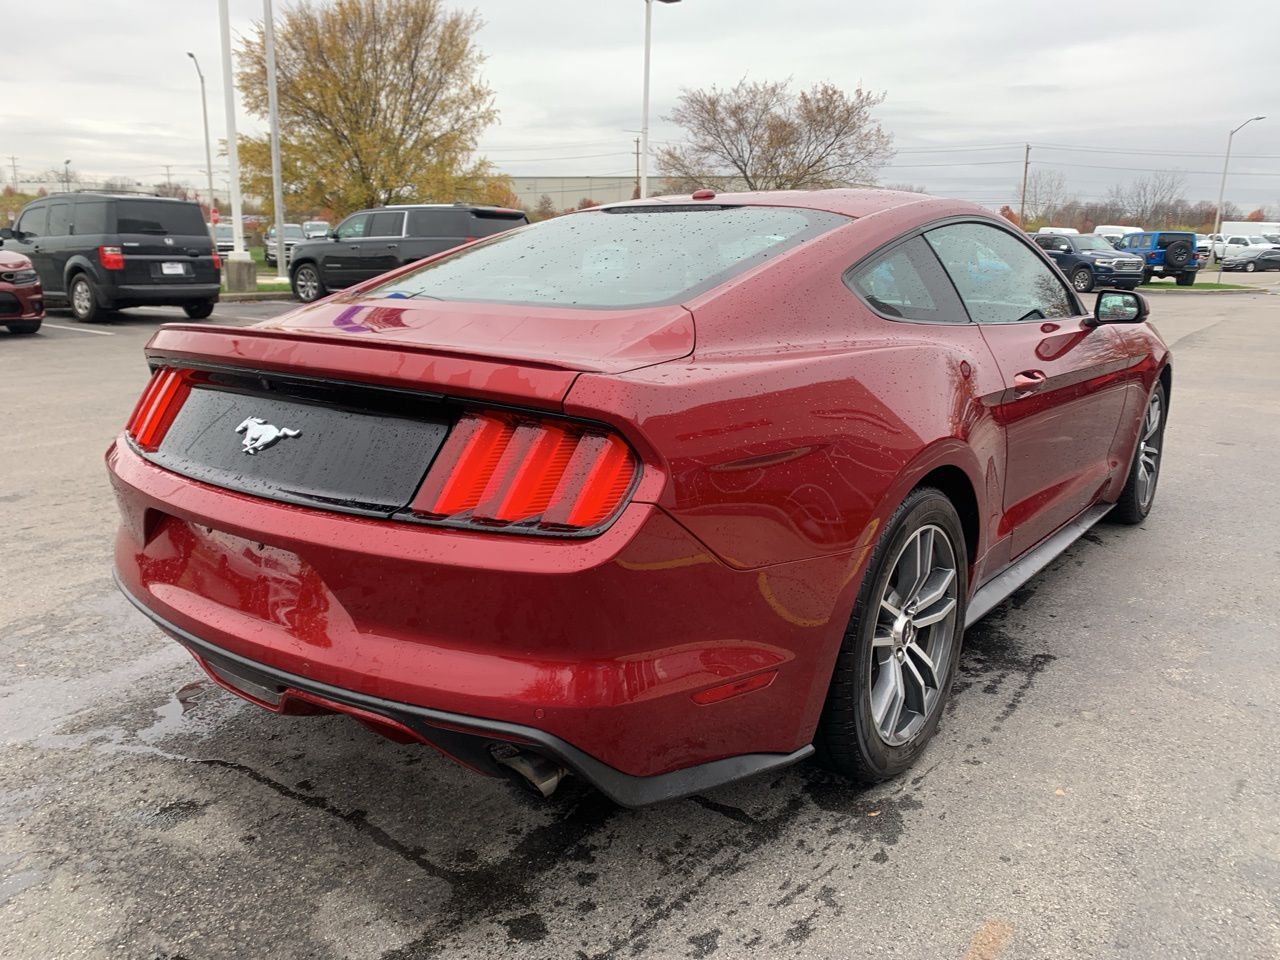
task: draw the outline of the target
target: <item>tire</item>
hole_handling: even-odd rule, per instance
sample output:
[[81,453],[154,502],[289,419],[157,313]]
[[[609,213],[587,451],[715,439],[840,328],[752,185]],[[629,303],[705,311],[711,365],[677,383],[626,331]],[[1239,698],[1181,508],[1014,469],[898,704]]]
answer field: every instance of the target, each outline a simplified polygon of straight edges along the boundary
[[[871,557],[840,650],[815,741],[824,762],[839,773],[861,783],[878,783],[904,772],[917,760],[938,726],[959,659],[967,593],[967,552],[960,520],[949,498],[934,488],[920,488],[912,492],[891,517]],[[915,627],[900,594],[919,595],[920,590],[908,590],[906,582],[914,579],[912,552],[927,534],[933,545],[929,593],[941,592],[914,615],[916,619],[934,616],[945,609],[943,618],[932,624]],[[931,655],[936,670],[928,671],[919,654]],[[931,672],[935,679],[931,692],[925,676]],[[946,583],[944,567],[952,570]]]
[[1255,272],[1257,268],[1255,262],[1250,261],[1245,264],[1244,268],[1243,268],[1245,272]]
[[99,319],[104,311],[99,305],[96,287],[88,276],[83,273],[76,273],[70,281],[67,293],[68,301],[75,319],[80,322],[90,323]]
[[[1144,409],[1138,442],[1125,486],[1114,508],[1108,515],[1108,520],[1131,525],[1141,523],[1149,514],[1153,504],[1158,483],[1164,445],[1163,438],[1167,416],[1168,405],[1163,383],[1158,380]],[[1149,482],[1144,484],[1144,472]]]
[[1177,286],[1190,286],[1194,285],[1197,275],[1195,271],[1185,271],[1177,275],[1176,282]]
[[1094,277],[1092,271],[1086,267],[1080,267],[1073,271],[1070,278],[1073,288],[1079,293],[1088,293],[1094,288]]
[[185,304],[183,305],[183,309],[187,316],[192,319],[205,319],[212,315],[215,307],[214,301],[208,300]]
[[1165,250],[1165,256],[1164,261],[1166,268],[1171,268],[1179,270],[1190,262],[1194,254],[1193,248],[1189,241],[1182,239],[1176,239],[1169,243]]
[[20,335],[28,335],[36,333],[41,328],[42,320],[34,320],[7,324],[7,328],[11,334]]
[[1143,277],[1141,283],[1144,284],[1150,284],[1154,278],[1154,274],[1150,271],[1144,271]]
[[291,286],[295,298],[304,303],[313,302],[327,295],[328,291],[320,278],[318,269],[313,262],[303,262],[294,269],[291,274]]

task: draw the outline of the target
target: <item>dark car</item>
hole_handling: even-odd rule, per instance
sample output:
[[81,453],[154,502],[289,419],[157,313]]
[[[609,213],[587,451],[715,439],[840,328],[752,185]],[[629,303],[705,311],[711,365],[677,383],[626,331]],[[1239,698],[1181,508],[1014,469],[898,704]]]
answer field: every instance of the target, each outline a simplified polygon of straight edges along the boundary
[[1142,282],[1145,262],[1139,257],[1118,252],[1105,238],[1093,235],[1040,234],[1033,237],[1034,242],[1053,260],[1078,293],[1086,293],[1097,287],[1106,287],[1133,290]]
[[1227,271],[1237,271],[1252,272],[1274,270],[1280,270],[1280,248],[1254,248],[1240,253],[1231,255],[1222,260],[1222,270]]
[[1126,234],[1115,247],[1117,251],[1140,257],[1144,262],[1143,283],[1158,277],[1174,277],[1178,286],[1194,285],[1201,262],[1197,254],[1199,243],[1196,233],[1179,231],[1146,231]]
[[396,739],[428,742],[480,772],[517,777],[548,794],[570,770],[625,804],[652,803],[785,766],[815,753],[850,777],[871,783],[902,773],[921,755],[946,710],[964,631],[1104,516],[1132,525],[1147,517],[1156,493],[1173,372],[1140,293],[1104,290],[1089,309],[1037,246],[1003,219],[975,204],[880,190],[750,193],[640,201],[575,213],[461,247],[250,328],[165,325],[146,347],[153,377],[106,459],[123,518],[115,545],[115,573],[124,592],[228,690],[280,714],[342,712]]
[[489,236],[529,223],[521,210],[459,204],[437,205],[399,205],[360,211],[344,219],[326,239],[300,242],[293,248],[291,264],[292,290],[299,300],[310,303],[333,290],[345,288],[476,239]]
[[221,264],[198,203],[174,199],[128,195],[80,193],[55,195],[34,201],[23,209],[13,229],[0,232],[9,248],[27,256],[37,270],[48,302],[68,302],[76,319],[87,322],[98,318],[103,311],[142,305],[180,305],[191,319],[209,317],[219,296]]
[[215,241],[217,251],[220,255],[229,254],[234,251],[234,229],[232,224],[224,224],[220,223],[213,227]]
[[42,288],[39,278],[29,259],[23,255],[0,249],[0,325],[5,325],[12,334],[30,334],[39,331],[45,313]]

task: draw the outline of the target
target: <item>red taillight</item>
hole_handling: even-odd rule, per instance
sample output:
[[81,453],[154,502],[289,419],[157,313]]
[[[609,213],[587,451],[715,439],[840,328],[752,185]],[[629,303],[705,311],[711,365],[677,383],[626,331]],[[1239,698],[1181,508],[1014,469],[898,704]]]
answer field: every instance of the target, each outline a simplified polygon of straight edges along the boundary
[[107,270],[124,270],[124,259],[122,248],[118,246],[99,246],[98,253],[101,266]]
[[189,393],[194,377],[193,371],[164,367],[156,371],[141,397],[126,427],[126,431],[143,451],[153,451],[157,449]]
[[213,262],[215,269],[220,270],[222,265],[221,259],[218,253],[215,251],[212,256]]
[[599,527],[616,513],[630,490],[638,468],[632,452],[620,438],[596,428],[565,421],[492,413],[469,412],[463,415],[446,440],[412,504],[412,512],[425,518],[490,527],[515,524],[534,532],[581,532]]

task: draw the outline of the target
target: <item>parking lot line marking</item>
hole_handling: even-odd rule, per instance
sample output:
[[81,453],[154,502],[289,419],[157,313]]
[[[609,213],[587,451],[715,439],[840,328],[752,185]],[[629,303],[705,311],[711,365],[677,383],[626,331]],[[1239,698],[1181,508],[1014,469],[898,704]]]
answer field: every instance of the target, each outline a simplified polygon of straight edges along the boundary
[[973,936],[969,949],[964,956],[964,960],[998,960],[1012,937],[1013,929],[1011,925],[1002,921],[988,920]]
[[61,330],[89,334],[111,336],[116,334],[113,332],[67,326],[45,322],[43,326]]

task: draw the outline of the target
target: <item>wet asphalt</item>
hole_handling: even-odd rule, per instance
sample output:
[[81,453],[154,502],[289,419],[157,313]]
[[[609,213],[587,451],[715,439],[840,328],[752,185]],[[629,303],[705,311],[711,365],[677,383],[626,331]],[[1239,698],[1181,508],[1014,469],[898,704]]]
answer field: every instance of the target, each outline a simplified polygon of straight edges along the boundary
[[[1176,351],[1165,465],[1153,516],[1138,529],[1100,525],[970,632],[940,735],[911,774],[871,790],[851,787],[811,764],[645,811],[623,811],[572,780],[548,803],[463,771],[424,748],[397,746],[342,718],[278,718],[223,693],[112,588],[108,566],[116,512],[100,459],[146,379],[140,348],[166,310],[140,310],[88,328],[56,313],[38,337],[0,336],[0,538],[0,958],[68,958],[528,958],[805,957],[832,958],[1273,958],[1280,955],[1280,505],[1280,296],[1152,295],[1157,324]],[[222,305],[211,322],[241,324],[282,311],[286,304]]]

